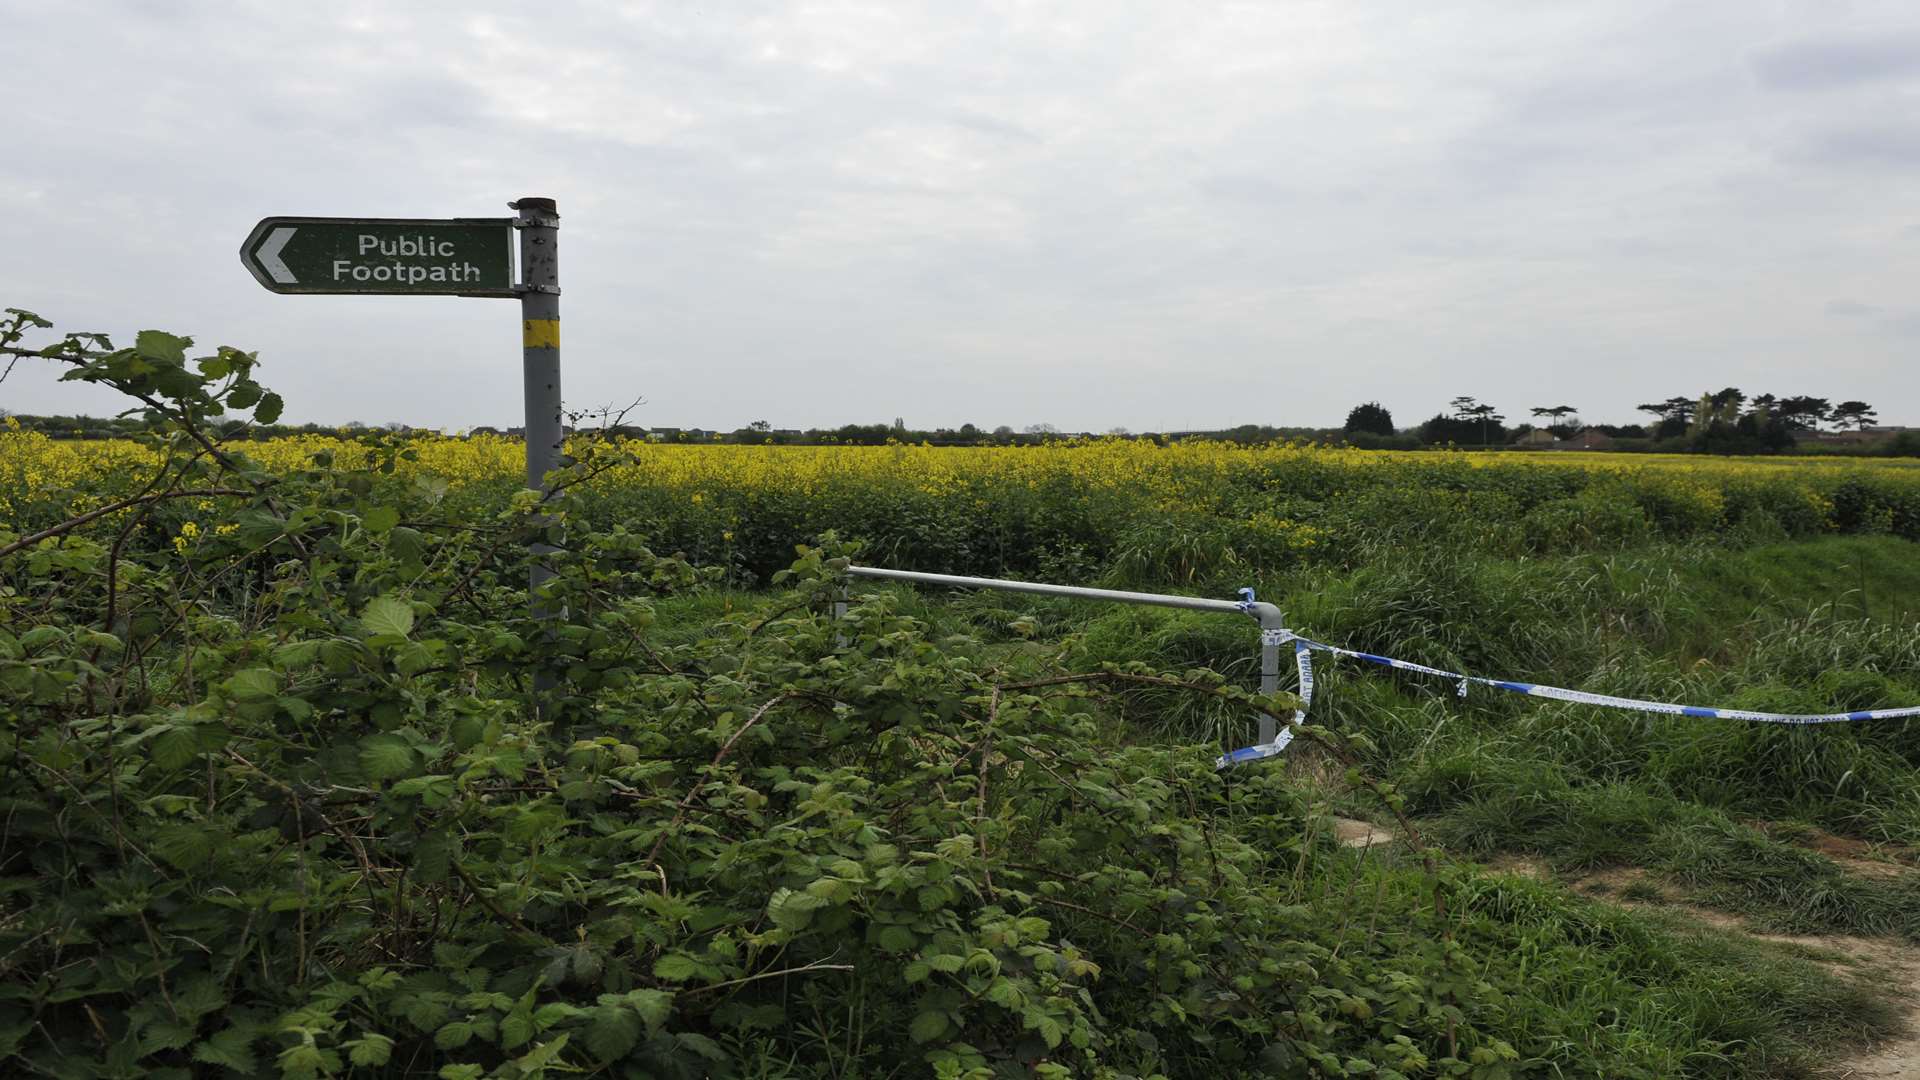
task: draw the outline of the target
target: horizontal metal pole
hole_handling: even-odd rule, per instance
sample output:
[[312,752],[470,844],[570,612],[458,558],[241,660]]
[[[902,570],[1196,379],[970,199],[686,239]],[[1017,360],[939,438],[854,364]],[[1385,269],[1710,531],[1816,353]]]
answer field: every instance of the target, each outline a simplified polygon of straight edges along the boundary
[[1235,601],[1184,596],[1056,585],[1043,583],[894,570],[850,565],[845,571],[851,576],[875,579],[914,582],[961,588],[973,588],[1167,607],[1210,612],[1248,615],[1258,619],[1262,626],[1278,627],[1283,623],[1280,608],[1268,603],[1258,601],[1248,605]]

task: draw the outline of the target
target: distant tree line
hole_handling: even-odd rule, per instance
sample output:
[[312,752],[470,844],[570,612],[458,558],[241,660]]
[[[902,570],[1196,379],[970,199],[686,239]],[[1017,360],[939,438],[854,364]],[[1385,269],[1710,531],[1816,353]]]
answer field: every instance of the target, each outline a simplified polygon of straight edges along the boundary
[[[0,409],[0,417],[17,424],[21,430],[36,432],[57,439],[86,439],[91,440],[133,437],[150,430],[149,423],[137,416],[95,417],[83,415],[10,413]],[[293,435],[336,434],[343,428],[339,425],[289,424],[254,425],[247,421],[237,419],[212,426],[222,439],[245,438],[252,440],[263,440]],[[404,424],[384,425],[385,430],[408,431]],[[367,424],[354,423],[345,426],[353,429],[372,430]]]
[[1495,406],[1467,395],[1454,398],[1448,408],[1405,433],[1396,429],[1390,412],[1377,402],[1367,402],[1351,408],[1341,433],[1350,444],[1363,447],[1492,446],[1528,440],[1535,430],[1552,434],[1543,444],[1596,431],[1611,440],[1631,441],[1618,448],[1748,454],[1792,450],[1797,436],[1820,431],[1823,423],[1837,430],[1868,431],[1877,421],[1877,409],[1862,400],[1838,401],[1810,396],[1748,395],[1735,387],[1695,397],[1678,396],[1636,407],[1653,418],[1649,424],[1582,425],[1576,405],[1535,406],[1528,411],[1538,423],[1505,427],[1508,417]]
[[[1651,417],[1647,424],[1581,424],[1577,407],[1565,404],[1530,407],[1532,421],[1506,427],[1508,417],[1496,406],[1465,395],[1454,398],[1446,409],[1406,432],[1397,428],[1391,412],[1375,400],[1354,406],[1339,429],[1247,424],[1225,429],[1133,433],[1124,428],[1110,428],[1103,436],[1159,442],[1199,438],[1251,445],[1286,440],[1341,442],[1361,448],[1408,449],[1436,446],[1498,446],[1531,441],[1534,431],[1553,435],[1542,444],[1593,433],[1605,435],[1615,449],[1748,454],[1791,450],[1798,436],[1821,430],[1821,425],[1864,432],[1877,422],[1877,410],[1864,401],[1764,394],[1749,397],[1733,386],[1696,397],[1677,396],[1636,406]],[[637,426],[605,412],[571,415],[576,422],[593,415],[612,419],[593,428],[608,434],[671,443],[727,443],[745,445],[884,445],[890,443],[971,446],[1035,445],[1066,436],[1050,423],[986,428],[972,423],[928,429],[909,428],[901,417],[891,423],[849,424],[832,428],[782,429],[763,419],[733,430]],[[129,437],[146,430],[139,416],[12,415],[19,427],[57,438],[103,439]],[[236,419],[219,430],[222,437],[259,439],[360,430],[405,433],[414,430],[403,424],[281,424],[253,426]],[[1920,434],[1889,443],[1881,452],[1911,453]],[[521,429],[479,426],[471,433],[517,435]]]

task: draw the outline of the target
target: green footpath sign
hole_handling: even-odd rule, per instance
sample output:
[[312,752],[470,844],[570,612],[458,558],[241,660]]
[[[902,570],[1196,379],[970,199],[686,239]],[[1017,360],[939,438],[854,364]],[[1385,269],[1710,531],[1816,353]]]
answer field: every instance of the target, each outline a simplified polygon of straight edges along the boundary
[[271,217],[258,222],[239,251],[245,266],[266,289],[279,293],[515,296],[512,265],[513,219],[374,219]]

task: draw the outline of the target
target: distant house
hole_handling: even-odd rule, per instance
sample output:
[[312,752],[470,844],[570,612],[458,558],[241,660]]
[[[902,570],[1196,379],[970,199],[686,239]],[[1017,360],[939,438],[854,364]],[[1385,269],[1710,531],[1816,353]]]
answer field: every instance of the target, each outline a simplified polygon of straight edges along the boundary
[[1588,428],[1567,439],[1561,440],[1555,446],[1561,449],[1588,450],[1604,450],[1613,448],[1615,440],[1604,432]]
[[1536,448],[1552,447],[1558,440],[1552,432],[1543,428],[1535,428],[1516,439],[1514,445],[1523,448]]

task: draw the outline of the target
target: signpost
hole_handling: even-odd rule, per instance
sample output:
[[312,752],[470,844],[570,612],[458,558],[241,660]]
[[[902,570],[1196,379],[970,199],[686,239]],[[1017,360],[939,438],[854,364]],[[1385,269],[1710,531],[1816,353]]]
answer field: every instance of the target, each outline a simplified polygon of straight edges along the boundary
[[521,295],[513,282],[511,238],[517,219],[374,219],[271,217],[258,223],[241,247],[242,262],[263,286],[276,293],[450,295],[512,297]]
[[[518,214],[513,218],[403,219],[378,218],[269,217],[258,222],[240,247],[241,262],[263,287],[280,294],[380,294],[518,298],[521,302],[527,487],[545,492],[545,475],[559,467],[564,435],[560,382],[557,235],[559,217],[554,199],[527,197],[509,204]],[[540,558],[558,549],[537,541],[528,585],[535,618],[551,615],[531,595],[553,572]],[[536,692],[543,692],[554,685],[551,672],[536,672]],[[514,278],[512,237],[518,231],[520,280]]]

